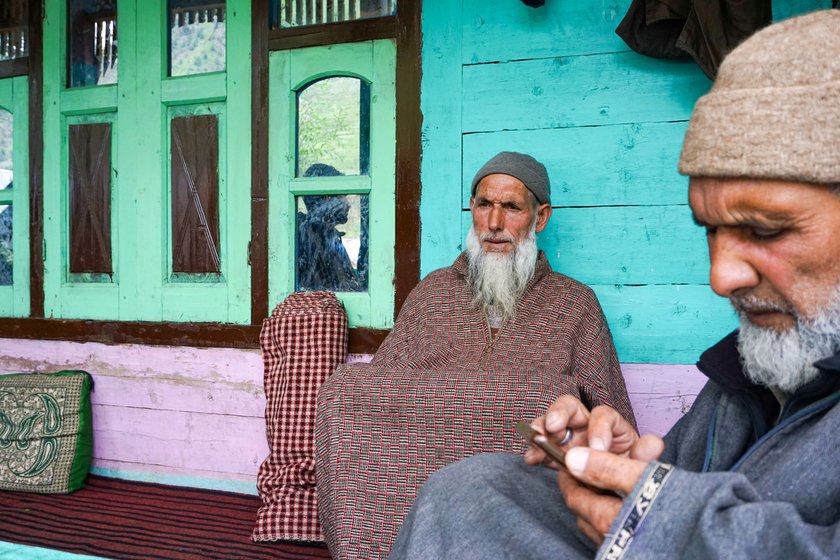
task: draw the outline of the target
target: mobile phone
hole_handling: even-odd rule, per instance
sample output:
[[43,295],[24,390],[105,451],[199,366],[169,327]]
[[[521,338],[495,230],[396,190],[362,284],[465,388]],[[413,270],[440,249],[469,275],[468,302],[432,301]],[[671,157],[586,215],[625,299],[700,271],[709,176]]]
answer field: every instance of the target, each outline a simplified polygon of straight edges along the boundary
[[517,431],[527,438],[531,442],[547,453],[553,459],[560,465],[565,465],[565,453],[561,449],[557,447],[548,440],[545,435],[533,429],[528,423],[521,421],[517,421],[515,425]]

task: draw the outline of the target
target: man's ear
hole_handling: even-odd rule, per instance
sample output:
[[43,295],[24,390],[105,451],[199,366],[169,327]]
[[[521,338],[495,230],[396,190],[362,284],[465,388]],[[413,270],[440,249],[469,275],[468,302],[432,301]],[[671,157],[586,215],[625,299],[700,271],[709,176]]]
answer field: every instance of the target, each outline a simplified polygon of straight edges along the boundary
[[471,197],[469,201],[469,207],[471,211],[472,211],[474,203],[474,196],[471,196]]
[[535,232],[541,232],[545,228],[550,217],[552,213],[552,208],[550,203],[543,203],[538,207],[537,214],[537,220],[535,226]]

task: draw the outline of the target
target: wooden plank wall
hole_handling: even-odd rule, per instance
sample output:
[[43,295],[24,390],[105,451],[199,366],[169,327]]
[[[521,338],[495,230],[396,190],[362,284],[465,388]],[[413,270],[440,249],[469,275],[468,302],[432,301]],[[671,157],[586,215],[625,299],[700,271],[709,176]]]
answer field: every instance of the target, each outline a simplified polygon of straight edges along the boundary
[[[115,477],[256,493],[256,476],[260,465],[268,453],[264,419],[263,364],[259,351],[251,350],[101,344],[0,338],[0,375],[19,372],[46,372],[64,369],[85,370],[93,375],[94,472]],[[678,367],[649,364],[623,364],[623,370],[640,429],[644,433],[664,434],[689,407],[705,380],[691,365]],[[350,361],[368,361],[371,356],[351,355]]]
[[92,395],[94,426],[94,472],[121,477],[255,493],[256,472],[268,453],[264,422],[263,363],[259,350],[245,350],[128,345],[0,339],[0,373],[57,371],[63,369],[85,370],[92,374],[94,382]]
[[[470,225],[468,206],[472,174],[490,157],[502,149],[528,152],[546,164],[551,177],[553,217],[538,241],[555,268],[593,287],[603,306],[622,362],[687,364],[736,325],[734,314],[708,287],[708,264],[703,231],[692,224],[687,203],[687,179],[678,175],[676,167],[683,136],[693,105],[712,84],[692,61],[678,62],[649,58],[631,51],[613,31],[628,9],[630,1],[548,0],[542,8],[530,8],[517,1],[456,0],[424,3],[424,34],[422,107],[424,113],[421,218],[423,226],[421,260],[422,275],[452,262]],[[829,1],[799,0],[777,2],[776,19],[829,6]]]

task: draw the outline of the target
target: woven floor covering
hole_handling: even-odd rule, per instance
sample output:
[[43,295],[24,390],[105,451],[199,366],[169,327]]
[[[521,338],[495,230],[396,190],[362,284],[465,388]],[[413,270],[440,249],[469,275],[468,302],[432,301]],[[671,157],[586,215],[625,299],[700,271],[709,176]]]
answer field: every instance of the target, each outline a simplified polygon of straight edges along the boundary
[[238,560],[284,559],[295,560],[330,559],[330,554],[324,545],[277,541],[256,543],[249,540],[260,503],[258,496],[210,490],[129,481],[92,475],[87,478],[86,488],[69,495],[49,495],[13,492],[0,492],[0,540],[21,544],[113,559],[172,560]]

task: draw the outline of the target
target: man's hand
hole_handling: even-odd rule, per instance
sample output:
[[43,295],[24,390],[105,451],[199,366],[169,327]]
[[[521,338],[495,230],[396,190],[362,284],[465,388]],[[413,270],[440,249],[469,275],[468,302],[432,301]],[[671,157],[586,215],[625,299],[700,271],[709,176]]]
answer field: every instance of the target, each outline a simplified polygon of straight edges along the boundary
[[570,510],[578,516],[578,526],[582,532],[596,544],[600,545],[622,507],[623,497],[632,491],[650,461],[658,459],[664,448],[664,442],[656,436],[647,435],[637,440],[625,457],[613,453],[582,447],[567,450],[565,465],[567,469],[559,469],[557,478],[559,487]]
[[[572,438],[563,445],[564,450],[574,447],[587,446],[593,449],[620,454],[627,454],[639,438],[635,429],[615,410],[606,406],[595,407],[591,412],[575,397],[568,395],[562,395],[549,406],[546,414],[534,420],[531,425],[534,429],[546,435],[548,440],[558,446],[563,439],[567,429],[572,430]],[[533,465],[544,464],[557,468],[561,466],[552,461],[541,449],[532,445],[525,454],[525,462]]]

